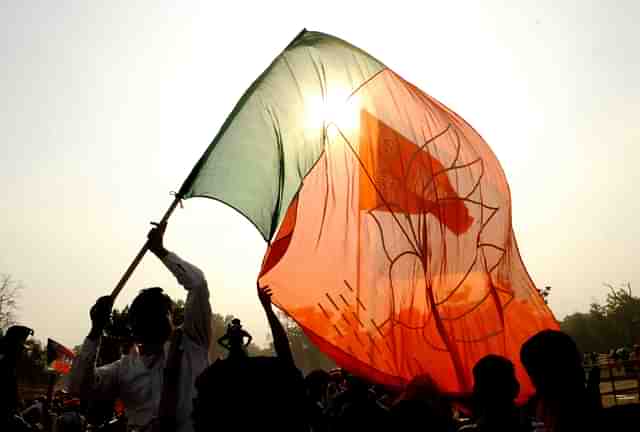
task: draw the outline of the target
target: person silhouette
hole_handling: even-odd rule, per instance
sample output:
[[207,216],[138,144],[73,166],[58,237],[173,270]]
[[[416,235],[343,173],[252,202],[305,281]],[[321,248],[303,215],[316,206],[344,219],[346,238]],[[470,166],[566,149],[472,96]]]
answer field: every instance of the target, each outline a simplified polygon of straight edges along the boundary
[[74,361],[66,386],[69,392],[86,400],[104,400],[121,399],[125,408],[129,430],[145,430],[167,428],[175,432],[193,432],[193,425],[191,420],[192,402],[196,394],[195,379],[209,365],[208,352],[211,336],[211,309],[208,284],[201,270],[164,247],[165,223],[160,223],[148,233],[148,248],[177,279],[187,292],[183,324],[177,328],[173,325],[174,302],[160,287],[152,287],[141,290],[131,303],[128,319],[137,349],[110,363],[97,367],[96,360],[104,329],[110,321],[113,298],[109,296],[100,297],[89,311],[91,329]]
[[309,431],[307,415],[308,410],[303,377],[295,364],[286,331],[273,309],[271,301],[272,291],[266,287],[258,287],[258,298],[263,307],[270,327],[275,357],[265,356],[251,356],[234,357],[238,347],[242,347],[244,339],[239,323],[231,323],[221,341],[231,347],[229,358],[217,360],[200,374],[196,380],[197,395],[193,402],[192,418],[195,432],[208,432],[220,427],[220,418],[224,417],[225,427],[234,430],[277,430],[278,432]]
[[527,432],[536,430],[540,425],[532,419],[523,415],[514,403],[520,389],[520,385],[516,377],[513,363],[508,359],[498,355],[490,354],[480,359],[473,368],[474,385],[471,399],[474,422],[460,428],[459,432],[466,431]]
[[[242,328],[241,322],[238,318],[234,318],[228,326],[225,334],[218,339],[218,343],[229,351],[228,358],[232,359],[240,357],[247,357],[247,351],[246,351],[252,340],[252,336]],[[245,338],[247,339],[245,343]]]
[[563,332],[555,330],[544,330],[533,336],[525,342],[521,348],[520,356],[522,363],[536,390],[536,395],[530,402],[530,407],[536,417],[544,423],[547,431],[554,432],[599,430],[600,415],[601,415],[599,395],[596,396],[597,400],[592,397],[585,384],[585,373],[580,352],[572,338]]
[[19,401],[17,379],[17,365],[24,350],[26,341],[28,337],[34,334],[33,330],[28,327],[15,325],[8,328],[5,335],[0,340],[0,430],[19,430],[26,429],[26,423],[22,424],[20,416],[16,416],[19,406]]
[[404,390],[391,407],[391,419],[392,423],[397,430],[412,430],[412,425],[423,423],[429,425],[429,430],[445,432],[450,432],[456,430],[456,426],[453,416],[453,410],[450,401],[443,394],[433,379],[428,374],[422,374],[415,377],[409,382]]

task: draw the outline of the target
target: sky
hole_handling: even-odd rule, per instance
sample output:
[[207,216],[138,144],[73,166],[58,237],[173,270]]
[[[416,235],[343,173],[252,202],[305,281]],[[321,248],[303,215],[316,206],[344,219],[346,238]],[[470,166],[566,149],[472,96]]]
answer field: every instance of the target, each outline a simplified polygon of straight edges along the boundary
[[[590,302],[604,300],[607,290],[602,283],[630,283],[640,295],[640,268],[636,254],[640,245],[640,175],[636,165],[640,158],[640,27],[639,1],[481,1],[308,2],[114,1],[0,1],[0,127],[2,142],[0,149],[0,270],[23,283],[17,321],[33,327],[39,340],[50,337],[70,346],[80,343],[90,327],[88,310],[98,296],[109,294],[144,241],[150,222],[159,219],[172,200],[170,192],[177,190],[246,88],[303,28],[331,33],[371,53],[400,75],[460,114],[485,137],[505,170],[512,194],[514,230],[525,265],[538,287],[553,286],[549,303],[557,318],[588,309]],[[237,315],[260,344],[266,341],[267,325],[255,294],[255,280],[266,246],[256,229],[244,217],[214,200],[190,199],[173,214],[166,236],[166,246],[200,267],[208,278],[214,312]],[[128,304],[141,287],[160,285],[174,298],[184,298],[184,291],[156,258],[147,255],[117,301],[116,308]]]

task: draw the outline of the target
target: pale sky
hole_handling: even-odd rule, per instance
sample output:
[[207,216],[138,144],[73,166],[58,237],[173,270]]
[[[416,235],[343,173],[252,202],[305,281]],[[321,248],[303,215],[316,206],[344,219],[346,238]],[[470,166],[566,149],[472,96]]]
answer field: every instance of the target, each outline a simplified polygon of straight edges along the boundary
[[[369,52],[399,74],[456,111],[481,133],[498,157],[510,183],[513,205],[513,224],[523,259],[537,286],[553,285],[550,305],[559,319],[607,295],[602,283],[631,282],[640,295],[640,224],[639,175],[640,149],[640,1],[529,1],[525,2],[397,1],[244,2],[16,1],[0,0],[0,131],[3,137],[0,161],[0,182],[3,186],[0,214],[0,271],[24,282],[18,320],[34,328],[38,339],[53,338],[70,346],[80,343],[89,328],[88,309],[99,295],[109,294],[143,242],[151,220],[158,220],[171,201],[170,191],[177,190],[246,88],[304,27],[338,36]],[[260,343],[265,341],[267,326],[255,294],[255,278],[266,246],[255,228],[238,213],[212,200],[190,199],[172,216],[165,245],[202,268],[209,282],[215,312],[238,315]],[[115,305],[122,308],[143,287],[160,285],[175,299],[185,295],[180,286],[153,256],[147,256]]]

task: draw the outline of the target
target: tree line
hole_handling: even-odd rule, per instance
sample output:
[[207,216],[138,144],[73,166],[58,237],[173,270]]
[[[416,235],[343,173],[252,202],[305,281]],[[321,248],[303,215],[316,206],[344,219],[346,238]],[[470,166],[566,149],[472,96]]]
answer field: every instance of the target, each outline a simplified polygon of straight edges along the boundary
[[579,312],[568,315],[560,323],[561,329],[573,337],[582,352],[591,352],[606,353],[613,349],[640,343],[640,297],[633,295],[631,283],[618,286],[614,286],[610,284],[605,284],[608,290],[607,295],[603,303],[593,302],[588,312]]
[[[301,370],[306,373],[315,369],[328,369],[335,367],[335,363],[318,349],[309,339],[300,326],[285,314],[280,312],[279,317],[284,327],[290,342],[294,360]],[[226,357],[226,350],[217,343],[218,339],[224,335],[234,316],[230,315],[224,316],[218,313],[212,313],[212,341],[209,351],[209,357],[213,360]],[[107,337],[112,337],[125,342],[129,337],[129,330],[127,322],[128,306],[121,310],[114,309],[111,322],[105,330]],[[270,339],[266,346],[262,347],[253,342],[246,348],[250,356],[271,356],[275,355],[273,343]],[[184,319],[184,300],[177,300],[174,312],[174,325],[181,325]]]
[[[587,312],[577,312],[569,315],[559,322],[563,331],[573,337],[581,351],[605,353],[620,347],[640,344],[640,297],[634,295],[631,284],[617,285],[605,284],[608,292],[603,302],[594,301]],[[309,339],[300,326],[282,312],[279,316],[285,327],[296,363],[306,373],[315,369],[328,369],[335,367],[335,363],[318,349]],[[46,384],[49,375],[46,370],[46,349],[41,341],[30,339],[23,354],[23,361],[19,362],[19,374],[25,384],[34,385]],[[3,274],[0,278],[0,337],[3,330],[14,323],[18,297],[22,285],[9,275]],[[114,309],[111,322],[105,331],[107,336],[116,342],[112,353],[104,356],[113,361],[120,355],[122,345],[130,344],[130,335],[127,322],[128,306],[121,310]],[[226,351],[215,342],[224,334],[234,316],[214,313],[212,317],[212,330],[213,342],[210,348],[210,359],[224,358]],[[248,348],[249,355],[274,355],[273,345],[270,340],[264,348],[252,342]],[[184,319],[184,300],[177,300],[173,322],[179,326]],[[546,287],[539,292],[546,302],[550,294],[550,287]],[[79,345],[73,348],[78,351]]]

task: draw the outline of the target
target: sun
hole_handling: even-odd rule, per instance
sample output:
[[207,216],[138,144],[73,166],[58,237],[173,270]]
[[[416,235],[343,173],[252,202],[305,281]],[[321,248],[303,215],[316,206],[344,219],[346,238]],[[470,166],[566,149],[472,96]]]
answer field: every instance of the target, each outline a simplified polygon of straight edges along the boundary
[[361,107],[359,98],[355,95],[352,95],[350,90],[346,87],[339,86],[335,86],[322,95],[316,95],[309,97],[306,105],[305,114],[305,126],[307,129],[326,128],[328,135],[337,135],[341,132],[346,135],[354,131],[359,128]]

